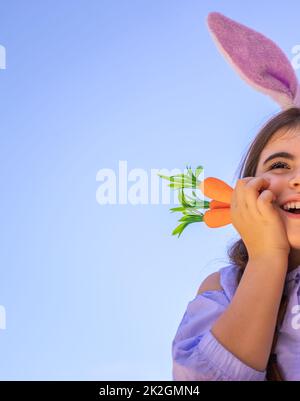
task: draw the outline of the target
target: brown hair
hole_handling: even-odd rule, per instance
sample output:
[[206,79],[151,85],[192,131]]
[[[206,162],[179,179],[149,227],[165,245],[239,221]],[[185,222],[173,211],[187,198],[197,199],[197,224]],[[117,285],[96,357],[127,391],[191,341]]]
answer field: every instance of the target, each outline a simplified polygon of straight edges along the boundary
[[[270,119],[263,127],[257,135],[240,163],[238,174],[238,178],[251,177],[255,177],[259,158],[264,148],[269,141],[281,128],[286,128],[281,132],[284,134],[300,126],[300,108],[294,107],[282,111]],[[241,269],[241,276],[248,262],[248,253],[245,245],[242,239],[240,239],[227,249],[227,254],[231,262],[236,265]],[[271,353],[267,368],[267,379],[272,380],[282,380],[276,374],[276,370],[278,371],[275,357],[275,366],[274,363],[274,354]],[[284,299],[282,299],[279,310],[278,316],[282,314]],[[278,337],[275,334],[274,339]],[[273,341],[273,349],[275,345]]]

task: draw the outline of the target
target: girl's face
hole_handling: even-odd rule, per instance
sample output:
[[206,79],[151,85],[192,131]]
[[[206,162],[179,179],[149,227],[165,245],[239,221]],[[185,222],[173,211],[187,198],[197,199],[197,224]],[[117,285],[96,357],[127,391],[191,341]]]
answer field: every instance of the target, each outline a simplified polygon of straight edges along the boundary
[[[280,205],[290,197],[298,197],[300,201],[300,128],[293,131],[287,132],[280,130],[274,135],[265,147],[260,156],[256,174],[256,176],[261,176],[268,179],[270,183],[269,189],[276,195],[276,204]],[[291,218],[279,207],[279,212],[285,224],[290,245],[292,249],[300,251],[300,219],[295,219]],[[278,152],[284,152],[288,154],[279,156],[267,161],[268,158]],[[280,137],[281,133],[285,133]]]

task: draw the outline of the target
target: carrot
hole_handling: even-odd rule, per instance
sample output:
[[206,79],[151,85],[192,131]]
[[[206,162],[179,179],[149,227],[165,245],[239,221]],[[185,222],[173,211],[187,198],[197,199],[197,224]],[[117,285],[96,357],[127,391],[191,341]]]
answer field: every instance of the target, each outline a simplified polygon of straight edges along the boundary
[[213,177],[209,177],[205,179],[199,184],[199,187],[203,194],[207,197],[211,199],[217,200],[217,201],[226,203],[231,204],[231,200],[233,189],[233,188],[220,179]]
[[216,200],[212,200],[210,203],[210,209],[229,208],[230,206],[230,204],[222,202],[220,202]]
[[203,220],[208,227],[215,228],[224,226],[231,223],[231,212],[230,208],[221,208],[217,209],[207,210],[203,217]]

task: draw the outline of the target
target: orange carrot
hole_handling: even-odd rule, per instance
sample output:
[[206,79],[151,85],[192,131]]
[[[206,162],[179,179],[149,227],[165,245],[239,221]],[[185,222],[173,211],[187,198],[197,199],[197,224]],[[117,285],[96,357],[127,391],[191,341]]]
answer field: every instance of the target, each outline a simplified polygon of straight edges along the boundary
[[210,203],[210,209],[225,208],[229,208],[230,206],[230,204],[222,202],[220,202],[216,200],[212,200]]
[[226,203],[231,204],[231,200],[233,189],[233,188],[220,179],[213,177],[209,177],[205,179],[199,184],[199,187],[203,194],[207,197],[211,199],[217,200],[217,201]]
[[217,209],[207,210],[203,217],[203,220],[208,227],[215,228],[224,226],[231,223],[231,212],[230,208],[221,208]]

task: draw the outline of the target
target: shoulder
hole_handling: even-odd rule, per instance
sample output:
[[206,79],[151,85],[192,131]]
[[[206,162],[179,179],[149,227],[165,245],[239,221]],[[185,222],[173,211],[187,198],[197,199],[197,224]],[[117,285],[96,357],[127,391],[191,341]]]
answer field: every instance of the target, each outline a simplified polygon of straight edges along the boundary
[[202,282],[199,288],[196,296],[203,293],[207,291],[223,291],[228,299],[228,301],[232,299],[237,288],[241,277],[242,272],[240,268],[234,264],[230,264],[211,274]]
[[207,291],[211,291],[222,290],[221,282],[220,277],[220,271],[219,271],[211,274],[207,277],[205,279],[201,284],[198,290],[197,295]]

